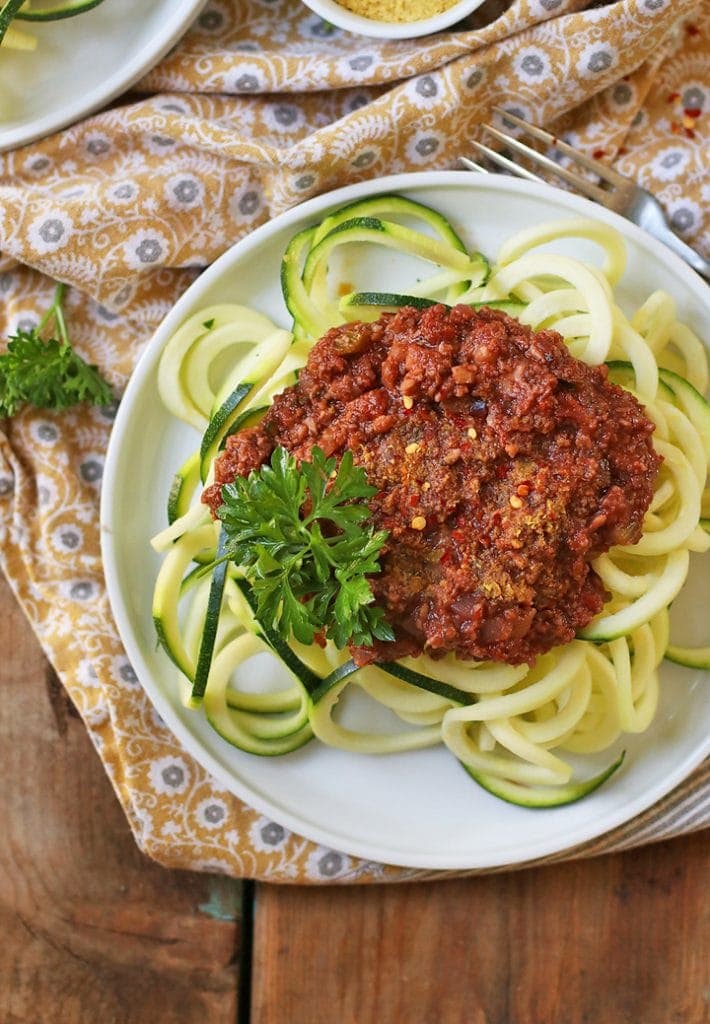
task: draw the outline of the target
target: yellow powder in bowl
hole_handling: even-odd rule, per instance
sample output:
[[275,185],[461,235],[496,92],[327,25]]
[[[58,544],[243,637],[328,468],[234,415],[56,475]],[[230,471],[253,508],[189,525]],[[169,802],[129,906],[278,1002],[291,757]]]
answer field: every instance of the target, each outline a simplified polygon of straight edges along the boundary
[[440,14],[454,6],[460,0],[338,0],[341,6],[355,14],[377,21],[395,23],[415,22]]

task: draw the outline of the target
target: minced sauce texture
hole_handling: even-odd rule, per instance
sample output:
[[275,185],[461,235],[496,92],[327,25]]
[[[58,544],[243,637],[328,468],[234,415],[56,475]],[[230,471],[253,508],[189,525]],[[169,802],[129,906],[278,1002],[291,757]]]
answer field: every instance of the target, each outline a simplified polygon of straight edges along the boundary
[[591,367],[571,356],[557,332],[534,331],[496,309],[438,305],[422,310],[406,307],[373,323],[352,323],[332,328],[314,347],[296,385],[277,396],[260,424],[230,437],[216,464],[215,482],[203,495],[214,514],[221,503],[221,486],[263,464],[279,444],[304,461],[316,445],[337,458],[349,449],[378,493],[369,502],[375,527],[389,532],[379,574],[370,578],[376,602],[384,608],[397,639],[351,650],[358,664],[426,653],[436,658],[452,651],[460,658],[520,664],[568,641],[601,610],[606,594],[590,562],[613,545],[633,544],[640,538],[643,517],[650,503],[660,459],[650,445],[653,426],[634,397],[609,381],[605,366]]

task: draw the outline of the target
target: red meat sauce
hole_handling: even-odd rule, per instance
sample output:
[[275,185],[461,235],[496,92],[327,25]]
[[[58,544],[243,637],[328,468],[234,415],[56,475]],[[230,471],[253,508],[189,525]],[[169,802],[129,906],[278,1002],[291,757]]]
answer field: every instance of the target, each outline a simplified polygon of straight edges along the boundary
[[436,658],[452,651],[460,658],[524,664],[553,647],[567,642],[601,610],[606,593],[590,562],[613,545],[637,542],[660,462],[649,440],[654,427],[634,397],[608,381],[606,367],[590,367],[569,355],[560,336],[551,331],[534,332],[497,310],[436,306],[422,311],[407,307],[370,324],[356,323],[332,328],[314,347],[297,384],[278,396],[260,424],[233,436],[216,462],[215,482],[202,497],[216,514],[222,485],[264,463],[279,444],[304,461],[316,444],[335,457],[349,449],[378,493],[369,501],[374,525],[390,532],[378,575],[370,578],[374,594],[394,629],[396,640],[351,651],[359,664],[427,653]]

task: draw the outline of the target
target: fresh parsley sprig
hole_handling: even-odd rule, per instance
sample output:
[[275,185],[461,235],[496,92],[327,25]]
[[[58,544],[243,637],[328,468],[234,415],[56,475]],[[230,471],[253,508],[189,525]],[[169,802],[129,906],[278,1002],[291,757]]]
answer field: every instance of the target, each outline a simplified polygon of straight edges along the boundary
[[[8,340],[7,351],[0,356],[0,417],[12,416],[21,407],[26,404],[45,409],[61,410],[83,402],[99,405],[108,405],[113,398],[110,386],[101,376],[96,367],[86,363],[71,346],[62,307],[65,286],[60,282],[56,287],[51,305],[38,326],[30,331],[20,330]],[[60,336],[42,340],[42,333],[51,322]]]
[[299,464],[286,449],[277,446],[269,463],[223,487],[223,504],[217,512],[226,536],[225,554],[243,569],[257,604],[256,617],[288,638],[292,635],[301,642],[309,645],[320,630],[341,649],[349,642],[367,647],[374,639],[391,640],[395,637],[382,609],[375,604],[368,576],[380,572],[379,556],[388,534],[367,523],[371,512],[364,501],[377,491],[367,483],[364,471],[353,465],[352,455],[347,451],[339,463],[314,446],[310,461]]

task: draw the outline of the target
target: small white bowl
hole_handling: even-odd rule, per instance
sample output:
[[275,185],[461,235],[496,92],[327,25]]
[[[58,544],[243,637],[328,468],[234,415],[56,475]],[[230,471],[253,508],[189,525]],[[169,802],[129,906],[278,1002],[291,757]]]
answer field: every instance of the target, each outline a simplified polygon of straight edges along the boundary
[[372,37],[388,39],[404,39],[418,37],[447,29],[475,10],[482,4],[484,0],[460,0],[444,12],[422,20],[410,22],[388,22],[364,17],[352,12],[333,0],[302,0],[308,7],[325,20],[338,27],[357,34]]

